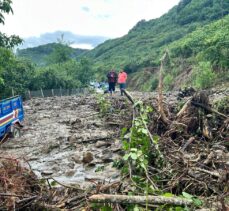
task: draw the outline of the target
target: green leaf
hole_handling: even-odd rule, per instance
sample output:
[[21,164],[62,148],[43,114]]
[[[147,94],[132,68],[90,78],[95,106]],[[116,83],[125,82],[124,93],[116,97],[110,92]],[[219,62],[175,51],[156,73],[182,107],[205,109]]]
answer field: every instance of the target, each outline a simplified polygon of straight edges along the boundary
[[145,171],[146,169],[146,167],[144,163],[140,163],[140,165]]
[[137,158],[137,154],[135,153],[130,153],[130,157],[134,160],[138,159]]
[[131,151],[132,152],[136,152],[139,151],[135,148],[131,148],[130,152]]
[[168,197],[172,197],[175,196],[171,193],[168,192],[162,195],[163,196]]
[[127,154],[122,158],[126,161],[127,161],[130,155],[131,154]]
[[148,133],[147,129],[143,128],[141,131],[142,133],[147,135]]
[[125,134],[123,138],[125,139],[129,139],[131,134],[130,133],[126,133],[128,134]]
[[140,210],[137,205],[135,206],[133,211],[140,211]]
[[194,196],[190,194],[185,192],[182,192],[183,197],[187,199],[192,199],[193,197]]
[[196,198],[192,198],[193,202],[195,206],[199,207],[203,205],[203,203],[200,199]]
[[101,209],[101,211],[112,211],[113,209],[111,207],[107,206],[103,206]]

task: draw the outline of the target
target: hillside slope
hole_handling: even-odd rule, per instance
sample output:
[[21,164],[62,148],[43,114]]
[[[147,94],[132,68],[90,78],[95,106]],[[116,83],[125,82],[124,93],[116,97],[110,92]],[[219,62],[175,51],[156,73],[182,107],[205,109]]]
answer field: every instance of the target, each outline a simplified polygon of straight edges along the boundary
[[128,67],[134,72],[139,67],[144,67],[148,65],[157,65],[161,50],[165,48],[169,44],[181,38],[197,29],[199,27],[207,24],[215,20],[221,19],[225,15],[229,14],[229,1],[207,0],[182,0],[178,5],[171,9],[168,13],[157,19],[148,21],[143,20],[137,23],[135,27],[129,31],[127,35],[117,39],[107,41],[85,54],[96,60],[96,65],[99,67],[112,68],[111,66],[119,68],[120,65]]
[[[17,50],[17,56],[29,59],[30,60],[40,66],[42,66],[46,65],[48,61],[48,57],[53,53],[55,48],[59,46],[61,44],[55,43],[48,43],[50,44],[43,45],[37,46],[39,47],[29,48],[25,49]],[[76,58],[80,56],[82,54],[88,51],[89,50],[83,49],[77,49],[69,47],[67,47],[71,54],[72,59],[73,58]]]

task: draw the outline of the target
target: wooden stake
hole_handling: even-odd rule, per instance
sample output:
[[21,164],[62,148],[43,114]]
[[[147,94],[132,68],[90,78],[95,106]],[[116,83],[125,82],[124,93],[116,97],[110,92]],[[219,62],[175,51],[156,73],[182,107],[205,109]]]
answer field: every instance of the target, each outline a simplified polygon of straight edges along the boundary
[[29,89],[28,91],[29,99],[33,98],[31,97],[31,93]]
[[44,94],[42,88],[41,89],[41,94],[44,99]]
[[12,90],[12,96],[15,96],[13,87]]

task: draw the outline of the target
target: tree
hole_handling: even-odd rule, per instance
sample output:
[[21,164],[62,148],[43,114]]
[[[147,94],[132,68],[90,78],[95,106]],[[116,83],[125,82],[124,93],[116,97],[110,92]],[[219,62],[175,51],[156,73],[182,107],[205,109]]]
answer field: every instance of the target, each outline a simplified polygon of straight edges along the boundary
[[[14,35],[10,36],[8,36],[5,34],[1,32],[0,33],[0,47],[11,48],[12,48],[17,45],[21,43],[22,41],[22,39],[18,36]],[[0,24],[5,24],[5,20],[4,15],[5,14],[13,13],[12,6],[11,8],[12,1],[10,0],[0,0]]]
[[72,51],[72,50],[69,46],[71,43],[67,41],[64,40],[64,34],[62,34],[60,38],[57,39],[57,42],[52,53],[47,57],[47,60],[49,64],[59,64],[64,63],[71,59]]

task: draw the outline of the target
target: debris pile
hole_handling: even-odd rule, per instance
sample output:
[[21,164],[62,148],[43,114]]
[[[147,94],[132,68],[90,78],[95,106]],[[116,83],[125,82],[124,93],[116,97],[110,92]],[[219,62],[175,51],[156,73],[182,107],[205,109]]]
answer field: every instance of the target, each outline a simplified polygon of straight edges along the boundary
[[[125,210],[125,204],[129,202],[136,203],[144,206],[144,200],[153,200],[147,205],[153,210],[158,207],[154,202],[185,206],[194,203],[191,199],[175,197],[187,193],[205,202],[202,206],[206,208],[215,208],[212,210],[222,210],[228,208],[229,176],[229,146],[228,133],[229,127],[228,114],[228,105],[225,101],[225,96],[221,97],[219,102],[213,104],[214,94],[209,96],[204,92],[196,93],[192,92],[178,98],[176,93],[164,94],[162,99],[158,99],[157,93],[153,94],[132,93],[132,98],[121,97],[116,95],[112,97],[104,95],[102,100],[98,103],[98,97],[93,95],[79,98],[67,97],[61,99],[55,98],[44,99],[44,103],[35,99],[27,104],[27,114],[31,115],[29,124],[33,131],[26,131],[20,145],[26,154],[26,159],[35,171],[37,175],[44,179],[49,188],[37,202],[43,202],[43,206],[48,209],[85,210],[98,210],[102,207],[89,202],[100,202],[104,207],[108,203],[113,210]],[[145,104],[150,106],[154,109],[148,116],[147,130],[150,135],[159,137],[157,144],[163,158],[163,162],[160,167],[154,158],[150,160],[147,178],[139,178],[140,181],[150,179],[154,184],[155,191],[147,198],[142,188],[132,182],[132,178],[138,175],[133,166],[131,173],[126,172],[120,175],[120,170],[114,167],[122,168],[124,161],[123,156],[127,152],[122,149],[122,129],[126,128],[126,134],[133,125],[133,120],[137,114],[135,109],[139,99]],[[1,192],[25,196],[21,198],[12,197],[14,201],[6,201],[5,197],[0,202],[6,206],[13,206],[17,201],[39,195],[40,190],[36,178],[32,172],[23,173],[20,166],[19,171],[25,176],[32,175],[34,179],[29,179],[30,184],[33,189],[25,194],[20,186],[15,186],[9,189],[9,184],[1,176],[0,181],[5,189]],[[8,144],[4,145],[4,149],[15,153],[19,150]],[[171,193],[174,197],[162,197],[166,193]],[[127,196],[130,192],[140,197]],[[26,135],[33,142],[25,140]],[[17,166],[13,173],[17,175]],[[154,154],[155,147],[150,150]]]
[[32,171],[22,165],[17,159],[9,157],[0,157],[0,210],[5,210],[5,209],[9,210],[22,209],[32,203],[36,199],[37,199],[40,194],[41,190],[38,179]]

